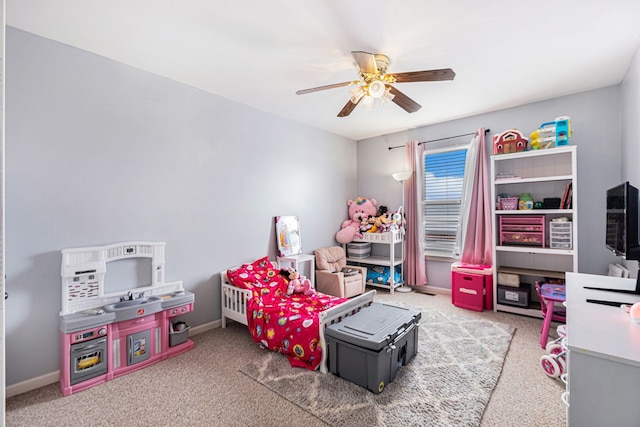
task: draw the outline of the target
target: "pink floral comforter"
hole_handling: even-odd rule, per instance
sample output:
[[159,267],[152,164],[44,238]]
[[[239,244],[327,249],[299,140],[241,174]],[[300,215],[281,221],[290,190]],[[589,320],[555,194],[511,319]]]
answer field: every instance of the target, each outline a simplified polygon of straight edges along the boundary
[[249,264],[245,264],[238,268],[228,270],[227,274],[230,281],[236,287],[252,290],[252,297],[247,302],[247,310],[248,326],[254,341],[267,348],[287,355],[292,366],[315,370],[321,362],[322,350],[319,344],[319,313],[348,300],[319,293],[307,296],[300,294],[287,295],[287,279],[274,268],[266,257]]

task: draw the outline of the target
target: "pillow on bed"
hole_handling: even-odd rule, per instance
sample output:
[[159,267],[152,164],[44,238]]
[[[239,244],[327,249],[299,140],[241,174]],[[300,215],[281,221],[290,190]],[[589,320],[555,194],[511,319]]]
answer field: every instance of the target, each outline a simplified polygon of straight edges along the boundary
[[263,257],[250,264],[244,264],[237,268],[227,270],[227,276],[231,284],[242,289],[269,288],[283,289],[286,293],[287,283],[284,278],[279,274],[279,270],[275,269],[267,257]]
[[252,288],[251,283],[256,281],[256,280],[252,273],[246,269],[245,264],[237,268],[227,270],[227,276],[231,284],[239,288],[246,289]]
[[270,260],[269,260],[267,256],[264,257],[253,262],[251,265],[256,271],[263,271],[268,270],[273,268],[273,266]]

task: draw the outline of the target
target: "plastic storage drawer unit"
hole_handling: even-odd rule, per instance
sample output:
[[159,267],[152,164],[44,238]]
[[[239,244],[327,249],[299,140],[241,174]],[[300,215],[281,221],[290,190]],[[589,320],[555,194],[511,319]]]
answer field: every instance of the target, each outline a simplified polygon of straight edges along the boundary
[[508,216],[502,216],[500,219],[500,245],[513,245],[538,246],[545,247],[545,216],[520,216],[516,217]]
[[551,221],[549,225],[550,231],[550,248],[567,249],[572,249],[572,221]]
[[328,362],[330,372],[376,393],[382,392],[385,386],[394,380],[398,370],[409,362],[416,355],[418,348],[418,325],[422,314],[418,311],[381,303],[374,303],[355,314],[327,327],[325,333],[328,349]]
[[477,311],[490,310],[493,308],[493,282],[492,267],[489,265],[472,265],[468,264],[454,263],[451,268],[452,272],[452,303],[458,307]]

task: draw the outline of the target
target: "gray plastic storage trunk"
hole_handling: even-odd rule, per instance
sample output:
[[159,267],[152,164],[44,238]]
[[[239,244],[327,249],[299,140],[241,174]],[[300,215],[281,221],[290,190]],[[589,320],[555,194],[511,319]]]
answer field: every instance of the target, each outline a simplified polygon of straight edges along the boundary
[[398,370],[405,365],[416,355],[418,346],[418,325],[422,314],[418,311],[381,303],[374,303],[355,314],[327,327],[325,332],[328,348],[329,372],[366,388],[375,393],[380,393],[388,383],[394,380]]

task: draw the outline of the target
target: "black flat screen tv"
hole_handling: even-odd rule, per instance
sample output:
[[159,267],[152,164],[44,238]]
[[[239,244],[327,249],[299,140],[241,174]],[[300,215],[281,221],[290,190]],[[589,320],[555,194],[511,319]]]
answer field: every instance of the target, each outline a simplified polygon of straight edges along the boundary
[[628,260],[640,260],[640,245],[638,241],[638,223],[639,219],[638,214],[639,192],[637,188],[626,182],[607,190],[606,196],[606,247],[617,255],[623,257]]
[[[606,196],[606,237],[605,241],[606,247],[617,255],[623,257],[627,260],[640,260],[640,245],[638,241],[638,225],[639,219],[638,215],[639,193],[638,189],[626,182],[607,190]],[[640,295],[640,270],[636,280],[636,289],[616,289],[584,286],[588,289],[626,294]],[[587,299],[588,302],[611,305],[634,304],[627,302],[604,301]]]

